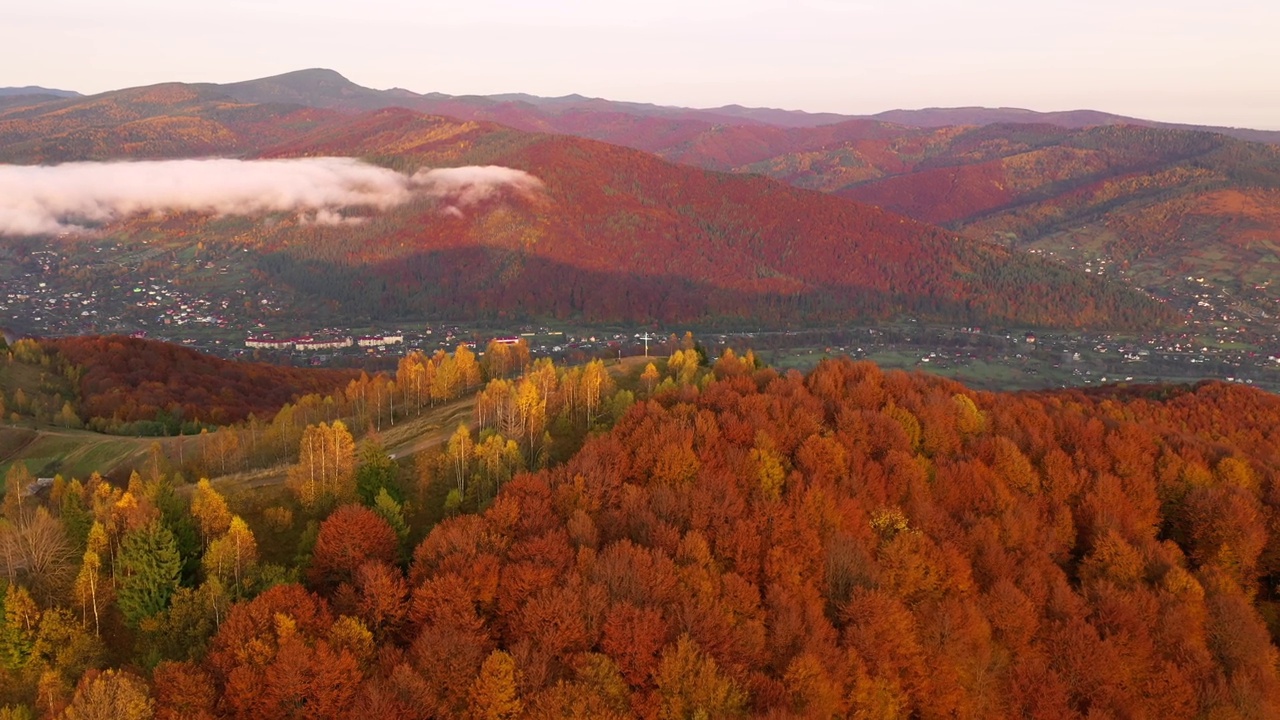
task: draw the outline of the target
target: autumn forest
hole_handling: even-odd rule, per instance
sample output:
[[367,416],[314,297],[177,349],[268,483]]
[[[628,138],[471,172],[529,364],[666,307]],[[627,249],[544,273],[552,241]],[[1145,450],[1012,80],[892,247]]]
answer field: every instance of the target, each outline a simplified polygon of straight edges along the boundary
[[1259,720],[1280,717],[1280,396],[1260,391],[1279,379],[1280,133],[1144,121],[1114,115],[964,108],[845,116],[727,106],[707,111],[582,98],[468,97],[363,88],[332,71],[311,70],[236,84],[166,83],[92,95],[0,93],[0,675],[0,720],[695,719],[1177,718]]
[[[1270,717],[1280,711],[1275,645],[1280,611],[1273,589],[1280,563],[1276,481],[1280,476],[1280,402],[1272,395],[1229,384],[1009,394],[978,393],[941,379],[842,360],[826,362],[808,375],[778,372],[730,351],[708,362],[690,340],[668,358],[609,370],[601,363],[567,369],[507,353],[485,365],[447,355],[447,374],[476,389],[473,419],[405,466],[388,457],[375,432],[354,435],[342,419],[316,420],[299,431],[283,488],[267,505],[155,463],[119,486],[94,477],[58,479],[45,493],[27,494],[33,479],[11,470],[0,528],[4,614],[0,629],[0,706],[5,717],[225,718],[1030,717]],[[427,408],[440,357],[403,369],[389,392],[401,400],[425,389]],[[382,420],[418,413],[412,402]]]

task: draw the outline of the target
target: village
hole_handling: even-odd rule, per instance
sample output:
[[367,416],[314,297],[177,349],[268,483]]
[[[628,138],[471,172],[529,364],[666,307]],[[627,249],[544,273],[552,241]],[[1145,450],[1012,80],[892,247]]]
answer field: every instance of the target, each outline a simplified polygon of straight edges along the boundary
[[[935,327],[909,319],[877,326],[729,332],[704,328],[610,327],[516,323],[497,324],[427,321],[336,323],[322,327],[299,327],[302,301],[285,291],[238,279],[234,257],[202,259],[192,272],[169,276],[156,269],[155,257],[146,253],[130,255],[108,240],[71,256],[48,247],[27,251],[18,262],[0,262],[0,324],[17,334],[47,335],[120,334],[171,341],[220,356],[283,364],[386,369],[409,351],[432,353],[466,344],[481,352],[491,340],[526,341],[533,356],[569,361],[645,354],[645,335],[656,341],[647,349],[654,354],[669,354],[667,338],[692,329],[710,353],[725,347],[753,348],[764,361],[781,367],[810,368],[825,356],[844,355],[872,360],[882,365],[940,373],[986,388],[1087,386],[1119,382],[1192,381],[1209,377],[1280,389],[1280,313],[1261,313],[1202,278],[1187,277],[1175,302],[1191,317],[1188,328],[1175,332],[1126,335],[1034,329]],[[1085,268],[1097,273],[1111,270],[1099,260]]]

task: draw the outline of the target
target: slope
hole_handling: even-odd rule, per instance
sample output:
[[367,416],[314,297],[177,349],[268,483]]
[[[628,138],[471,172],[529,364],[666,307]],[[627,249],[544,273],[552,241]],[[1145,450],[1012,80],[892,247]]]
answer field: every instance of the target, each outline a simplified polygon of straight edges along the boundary
[[1127,266],[1137,283],[1162,295],[1181,294],[1184,302],[1197,292],[1179,278],[1202,276],[1250,317],[1261,318],[1280,296],[1266,281],[1280,270],[1280,255],[1269,243],[1278,231],[1269,208],[1276,167],[1274,151],[1230,140],[1277,143],[1279,132],[1165,123],[1088,110],[1044,113],[1014,108],[940,108],[888,111],[864,119],[731,107],[700,111],[578,97],[542,98],[526,95],[458,97],[363,89],[331,71],[305,71],[225,87],[245,99],[280,99],[326,107],[377,107],[400,105],[464,119],[494,120],[521,129],[571,134],[644,150],[674,161],[722,171],[763,174],[805,188],[841,194],[1000,243],[1022,243],[1077,264]]
[[964,107],[960,108],[933,108],[914,110],[891,110],[871,115],[872,119],[913,127],[929,128],[962,125],[1019,124],[1045,124],[1074,129],[1111,125],[1126,125],[1164,129],[1209,132],[1226,135],[1241,140],[1274,144],[1280,144],[1280,131],[1164,122],[1125,116],[1093,110],[1079,110],[1044,112],[1015,108]]
[[[248,105],[226,99],[207,87],[165,85],[9,113],[0,129],[0,156],[30,162],[48,158],[53,138],[110,138],[141,122],[158,131],[140,143],[68,142],[56,145],[65,160],[197,155],[216,149],[266,157],[338,155],[361,157],[407,172],[426,166],[503,165],[540,177],[546,191],[531,195],[508,193],[462,211],[442,200],[425,200],[342,226],[309,225],[295,216],[249,226],[206,218],[133,218],[105,230],[125,243],[162,239],[156,251],[218,242],[257,251],[245,257],[265,282],[289,285],[315,298],[317,308],[339,307],[348,317],[391,318],[452,317],[552,317],[635,322],[826,323],[907,315],[946,322],[1125,327],[1149,326],[1172,319],[1155,304],[1135,294],[1043,260],[957,237],[946,231],[827,194],[804,191],[768,179],[716,173],[664,161],[636,150],[570,137],[526,133],[486,123],[452,121],[395,108],[350,116],[283,105]],[[213,143],[186,124],[213,124],[224,130]]]
[[[825,363],[809,375],[780,374],[725,356],[706,381],[649,393],[563,464],[505,479],[491,504],[436,523],[419,543],[420,524],[407,531],[400,505],[311,510],[258,493],[229,503],[252,527],[237,532],[255,552],[245,564],[245,591],[212,608],[197,591],[175,593],[169,612],[154,610],[159,664],[153,672],[157,715],[287,717],[302,705],[324,717],[458,718],[482,709],[497,717],[857,717],[1274,717],[1280,710],[1275,640],[1280,397],[1221,383],[1094,395],[976,393],[955,383],[843,361]],[[34,704],[36,679],[14,673],[13,701]],[[454,485],[427,467],[417,497]],[[119,663],[141,662],[149,646],[120,642]],[[189,550],[217,580],[216,552]],[[458,455],[457,473],[482,472],[482,460]],[[270,503],[274,521],[248,514]],[[55,600],[70,612],[76,600],[62,592]],[[105,602],[107,617],[119,615],[120,603]]]
[[219,91],[205,87],[172,83],[116,91],[88,97],[72,97],[7,107],[0,103],[0,162],[33,163],[53,163],[126,157],[132,159],[242,154],[258,146],[275,142],[339,117],[337,113],[296,105],[238,103]]
[[864,120],[806,129],[741,126],[662,125],[632,120],[631,127],[615,121],[610,125],[624,141],[675,161],[742,174],[762,174],[801,187],[834,193],[999,244],[1034,248],[1069,260],[1079,268],[1099,263],[1127,268],[1140,285],[1162,294],[1187,293],[1180,280],[1188,275],[1201,277],[1242,304],[1245,315],[1273,314],[1280,292],[1266,281],[1280,272],[1280,257],[1273,239],[1280,235],[1275,202],[1280,183],[1280,153],[1276,146],[1244,142],[1213,133],[1122,125],[1104,125],[1079,129],[1017,123],[968,127],[912,128]]

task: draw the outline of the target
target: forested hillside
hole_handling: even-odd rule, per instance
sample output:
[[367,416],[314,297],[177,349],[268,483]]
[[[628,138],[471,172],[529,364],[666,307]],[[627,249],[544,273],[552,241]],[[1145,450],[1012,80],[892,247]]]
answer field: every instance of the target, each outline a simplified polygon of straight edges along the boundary
[[213,155],[237,155],[340,117],[338,113],[295,105],[260,105],[236,102],[222,93],[184,84],[172,83],[118,91],[95,96],[66,98],[32,105],[0,109],[0,162],[21,163],[54,163],[118,158],[203,157]]
[[1207,278],[1234,294],[1255,289],[1276,273],[1277,194],[1280,190],[1280,153],[1275,145],[1255,144],[1217,134],[1180,129],[1114,125],[1075,128],[1021,123],[919,128],[862,120],[809,128],[662,122],[629,116],[621,120],[583,119],[584,128],[567,130],[646,150],[673,161],[742,174],[762,174],[799,187],[837,194],[1000,245],[1047,250],[1079,266],[1100,260],[1128,269],[1147,288],[1163,289],[1189,273]]
[[[118,336],[102,337],[84,336],[37,341],[22,340],[0,358],[1,377],[12,375],[12,388],[0,387],[0,409],[11,408],[15,420],[28,415],[40,423],[118,431],[127,425],[132,433],[153,429],[142,434],[176,434],[184,426],[198,430],[202,425],[215,426],[241,422],[251,415],[269,420],[281,407],[307,395],[328,395],[359,376],[358,372],[299,368],[226,360],[165,342]],[[151,422],[156,428],[142,427]]]
[[[461,511],[418,541],[375,448],[355,460],[340,427],[309,427],[291,482],[296,500],[248,516],[204,482],[183,501],[159,478],[134,480],[126,491],[71,482],[44,504],[9,494],[3,541],[67,534],[73,544],[51,563],[10,566],[0,636],[1,703],[20,703],[42,714],[106,707],[118,718],[455,717],[924,717],[1272,717],[1280,710],[1275,647],[1280,398],[1231,384],[1018,394],[975,393],[953,382],[843,360],[826,362],[808,376],[778,373],[727,352],[707,371],[691,348],[644,370],[630,401],[594,368],[558,372],[535,366],[514,381],[494,380],[476,406],[481,435],[462,427],[437,457],[426,455],[415,475],[425,488],[466,483]],[[534,473],[507,474],[538,455],[538,428],[555,413],[562,418],[542,438],[608,425],[565,462]],[[308,439],[349,459],[323,473],[307,449]]]
[[[424,199],[377,213],[359,207],[333,225],[281,213],[253,224],[193,213],[167,217],[135,216],[98,228],[127,246],[182,250],[201,242],[250,250],[236,261],[250,264],[256,282],[287,286],[314,299],[314,313],[335,310],[359,318],[568,318],[591,322],[689,322],[762,325],[827,323],[909,316],[944,322],[1080,327],[1153,327],[1177,322],[1177,317],[1141,294],[1039,258],[966,238],[867,205],[761,178],[718,173],[667,162],[638,151],[577,138],[526,133],[484,123],[453,121],[398,109],[341,117],[295,106],[247,105],[217,95],[209,87],[173,85],[132,90],[0,114],[0,158],[22,162],[191,156],[227,152],[275,159],[332,155],[364,158],[409,174],[423,168],[497,165],[524,171],[540,181],[538,192],[501,192],[461,207],[451,197]],[[140,122],[151,128],[132,143],[116,136]],[[56,247],[74,253],[73,238]]]
[[224,360],[173,344],[125,337],[77,337],[43,341],[43,346],[77,368],[80,386],[82,415],[87,419],[99,418],[121,422],[152,420],[161,412],[218,425],[240,422],[252,414],[268,418],[281,407],[307,394],[328,394],[358,376],[358,372],[292,368],[275,365]]

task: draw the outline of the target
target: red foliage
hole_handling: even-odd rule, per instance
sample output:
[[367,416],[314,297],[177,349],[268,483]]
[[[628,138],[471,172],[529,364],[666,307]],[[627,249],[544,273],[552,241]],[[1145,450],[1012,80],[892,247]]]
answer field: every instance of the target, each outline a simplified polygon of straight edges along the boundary
[[176,345],[156,341],[118,336],[99,337],[85,336],[43,341],[46,349],[62,356],[67,362],[82,369],[80,384],[81,412],[85,418],[102,418],[119,422],[155,420],[160,412],[188,421],[227,424],[242,421],[252,413],[267,421],[281,406],[309,393],[329,393],[356,377],[352,372],[295,368],[225,360]]
[[[420,202],[371,216],[362,225],[337,228],[286,222],[253,231],[254,248],[271,255],[271,279],[357,314],[540,315],[593,320],[684,320],[747,317],[763,323],[824,322],[905,314],[963,322],[993,321],[1080,326],[1152,325],[1172,317],[1151,299],[1087,275],[834,195],[803,190],[757,175],[718,173],[672,163],[634,149],[566,136],[523,133],[487,123],[461,123],[399,109],[388,109],[318,124],[263,152],[268,157],[331,155],[393,158],[400,169],[469,163],[500,164],[532,173],[545,184],[545,192],[506,192],[460,213],[443,213],[440,203]],[[706,140],[706,165],[715,166],[745,160],[773,151],[828,142],[851,143],[891,171],[908,163],[884,148],[896,141],[882,124],[862,122],[809,130],[801,141],[769,128],[738,128]],[[217,229],[191,217],[186,225],[206,242],[217,242]],[[1000,200],[961,200],[966,207],[986,207]],[[129,228],[142,233],[151,221],[137,220]]]
[[323,600],[296,585],[275,586],[251,601],[235,605],[214,638],[207,662],[220,681],[221,691],[218,695],[222,712],[231,717],[262,720],[283,720],[287,718],[345,718],[355,701],[364,677],[356,659],[346,647],[335,648],[327,638],[333,625],[332,616]]
[[334,606],[296,586],[276,587],[230,610],[202,667],[164,665],[156,674],[163,712],[199,714],[210,708],[208,677],[224,717],[386,715],[453,718],[467,713],[487,657],[510,669],[487,678],[486,691],[510,692],[533,717],[556,717],[575,707],[590,716],[658,715],[664,708],[757,716],[1080,717],[1272,716],[1280,711],[1279,656],[1262,617],[1280,561],[1280,397],[1222,384],[1139,392],[976,394],[953,382],[842,361],[823,363],[811,376],[733,373],[696,391],[639,404],[561,467],[512,479],[485,513],[445,520],[417,547],[407,583],[395,566],[395,536],[371,510],[346,505],[321,524],[311,570],[313,583],[333,591]]
[[162,662],[153,672],[154,695],[156,703],[156,720],[213,720],[217,691],[212,678],[201,668],[189,663]]
[[223,621],[211,644],[208,659],[210,667],[224,677],[233,669],[242,665],[259,663],[273,652],[279,636],[279,618],[288,618],[294,629],[308,635],[321,634],[332,624],[333,619],[326,602],[297,585],[284,585],[271,588],[249,602],[236,604]]
[[[316,587],[333,587],[340,583],[353,581],[361,567],[370,562],[394,565],[397,559],[398,537],[384,518],[366,507],[358,505],[345,505],[340,507],[321,523],[308,570],[309,581]],[[366,571],[366,581],[378,585],[377,570]]]

